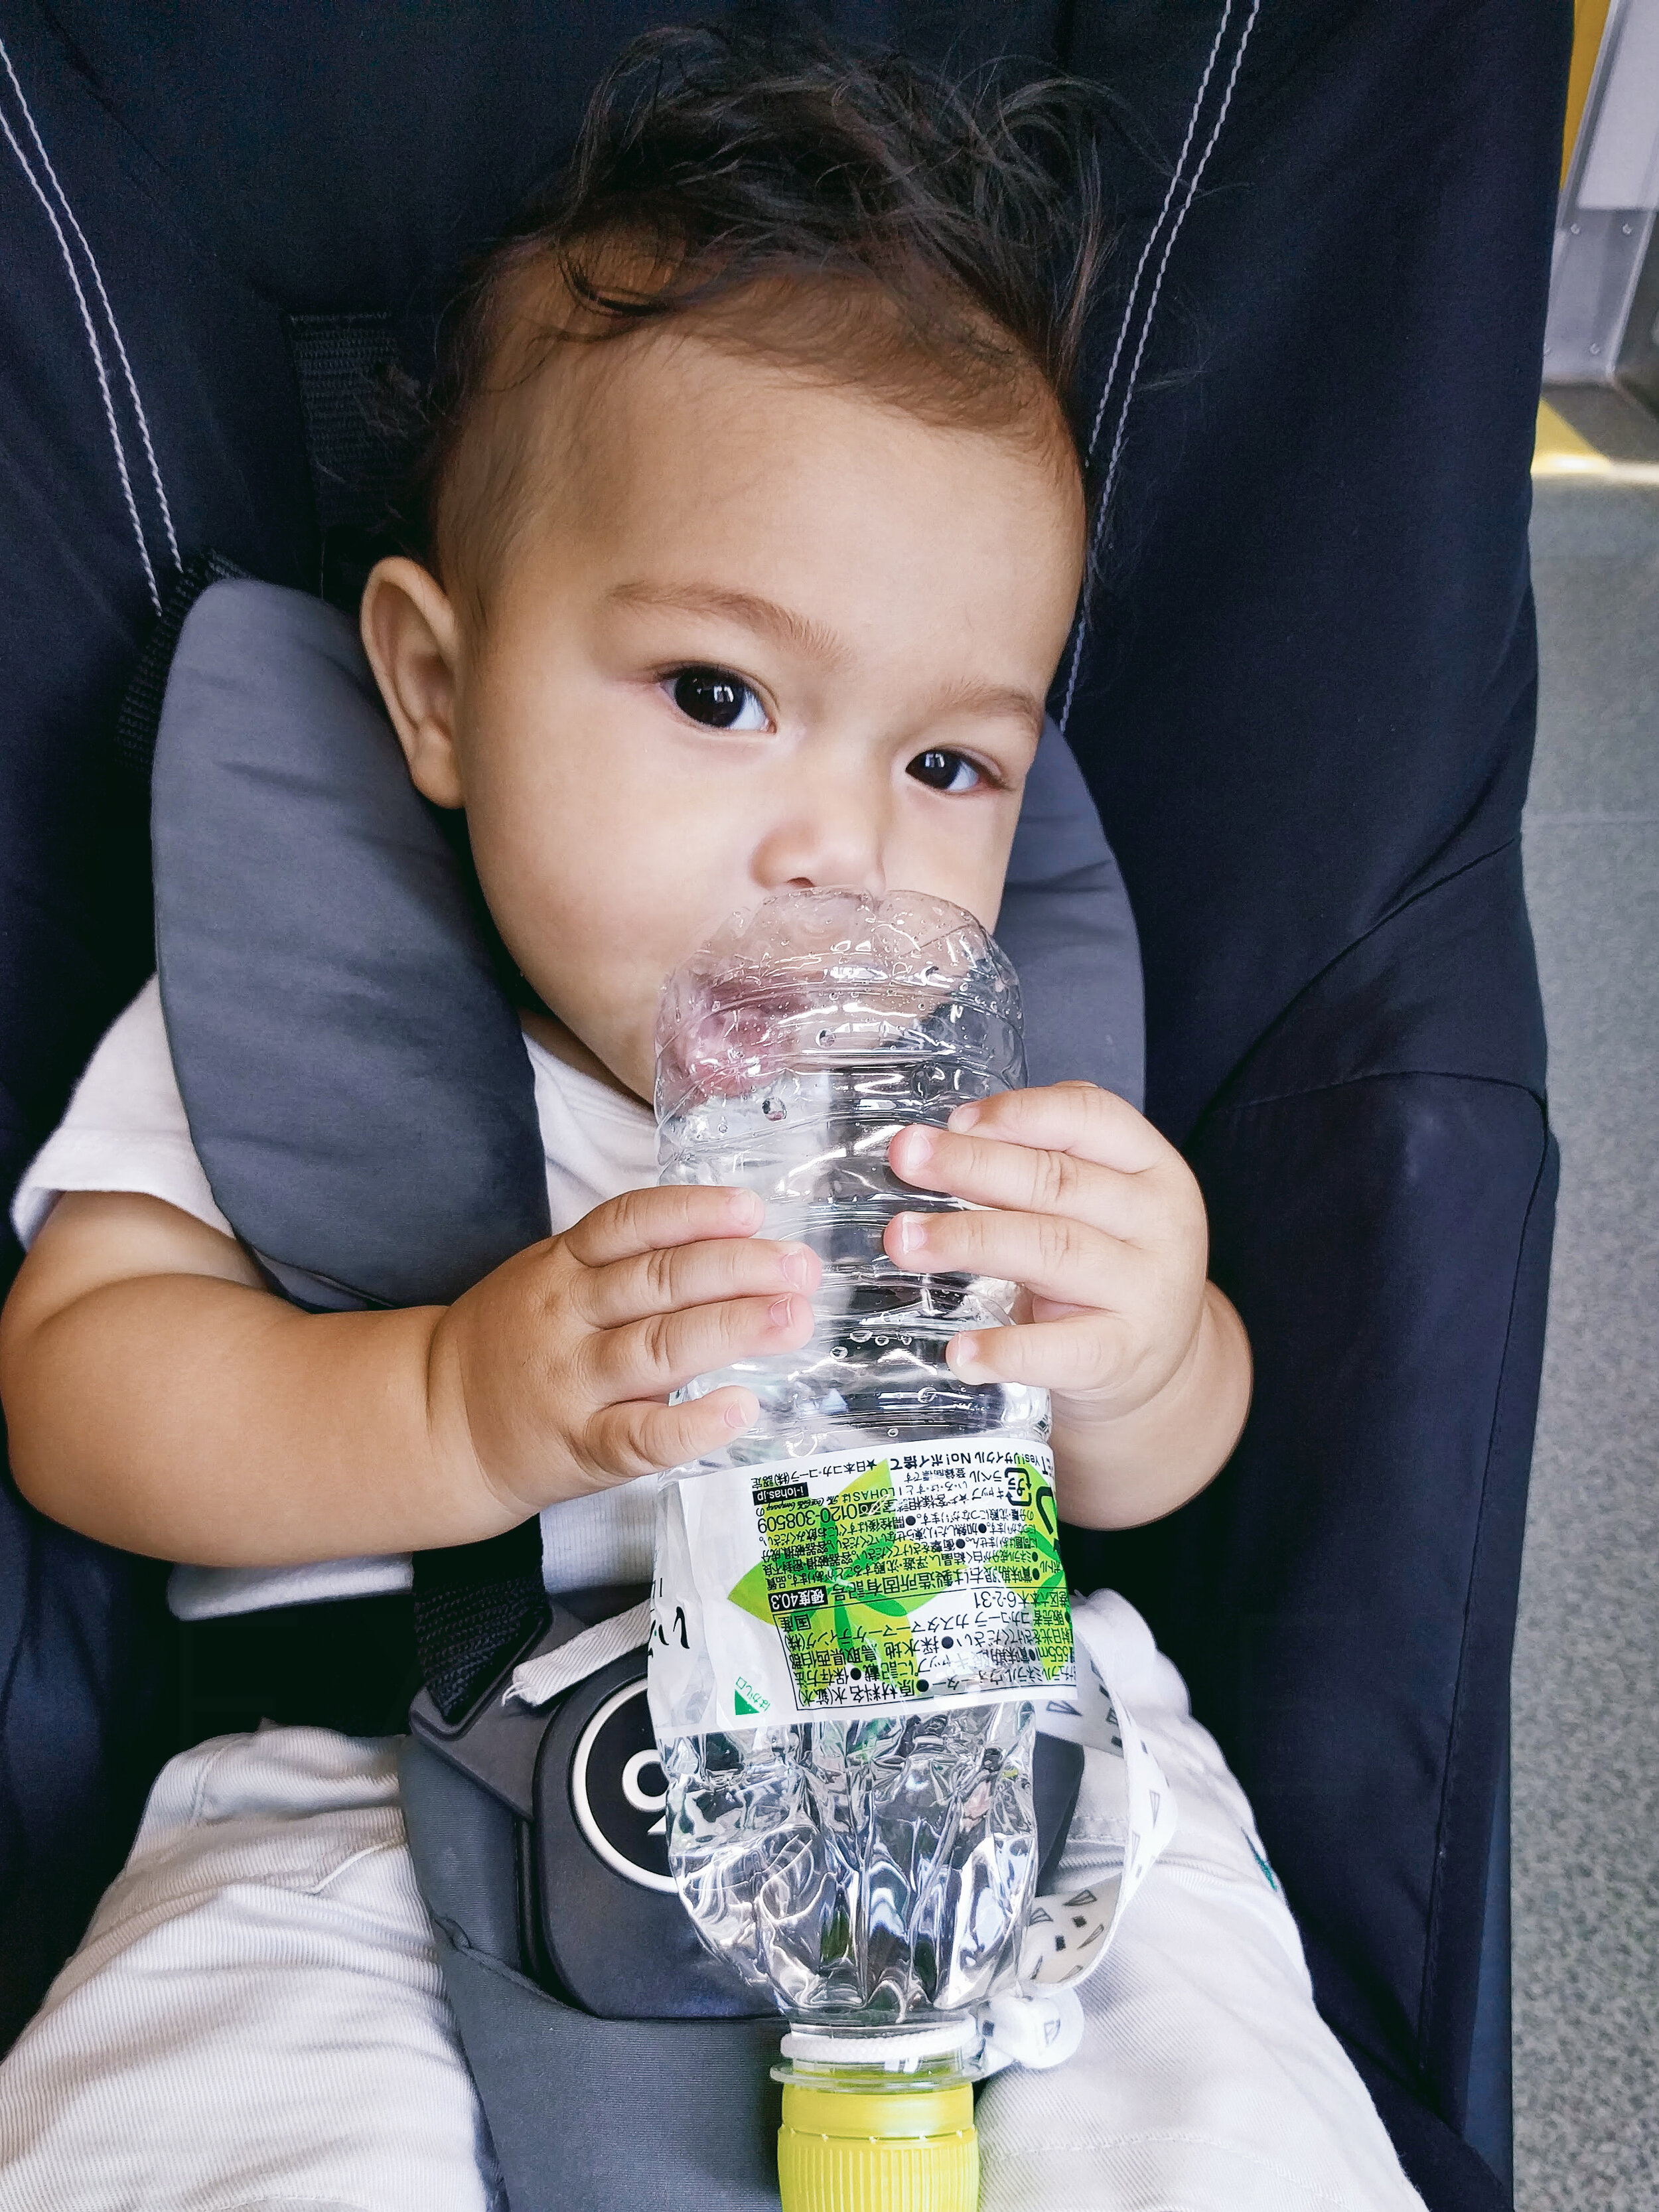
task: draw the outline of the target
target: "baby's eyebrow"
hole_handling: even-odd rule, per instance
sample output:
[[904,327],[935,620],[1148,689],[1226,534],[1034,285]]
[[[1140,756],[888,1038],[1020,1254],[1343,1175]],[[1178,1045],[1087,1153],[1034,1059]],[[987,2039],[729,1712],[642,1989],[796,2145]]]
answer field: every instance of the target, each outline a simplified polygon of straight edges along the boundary
[[850,657],[846,645],[824,624],[757,594],[734,588],[691,584],[656,583],[641,579],[614,586],[607,596],[611,601],[627,605],[666,609],[729,619],[793,646],[829,667],[844,666]]
[[930,702],[930,711],[936,715],[955,713],[1021,720],[1027,724],[1034,739],[1040,737],[1046,711],[1044,701],[1023,686],[998,684],[993,681],[963,676],[944,686]]
[[[846,645],[826,625],[757,594],[730,587],[635,580],[613,586],[607,595],[611,601],[627,605],[667,609],[729,619],[794,646],[830,668],[845,667],[851,656]],[[964,676],[946,684],[933,699],[930,711],[1009,717],[1027,722],[1034,738],[1041,733],[1045,711],[1043,700],[1024,688]]]

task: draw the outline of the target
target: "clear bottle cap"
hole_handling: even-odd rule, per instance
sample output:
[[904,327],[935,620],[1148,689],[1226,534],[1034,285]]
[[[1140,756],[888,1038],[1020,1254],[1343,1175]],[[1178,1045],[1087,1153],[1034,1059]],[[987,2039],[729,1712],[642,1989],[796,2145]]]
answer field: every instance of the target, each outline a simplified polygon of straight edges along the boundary
[[923,2061],[952,2058],[965,2063],[977,2055],[981,2039],[975,2020],[966,2014],[928,2021],[878,2026],[849,2023],[793,2021],[781,2043],[782,2057],[832,2066],[873,2066],[908,2074]]

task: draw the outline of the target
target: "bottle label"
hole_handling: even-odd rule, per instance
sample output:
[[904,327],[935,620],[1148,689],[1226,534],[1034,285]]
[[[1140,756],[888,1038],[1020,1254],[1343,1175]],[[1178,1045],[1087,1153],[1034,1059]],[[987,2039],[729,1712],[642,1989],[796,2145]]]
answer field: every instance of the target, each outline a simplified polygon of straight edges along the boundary
[[652,1705],[660,1735],[931,1705],[981,1704],[1072,1692],[1076,1684],[1069,1601],[1057,1543],[1052,1455],[1042,1445],[995,1437],[960,1437],[720,1470],[665,1483],[652,1644]]

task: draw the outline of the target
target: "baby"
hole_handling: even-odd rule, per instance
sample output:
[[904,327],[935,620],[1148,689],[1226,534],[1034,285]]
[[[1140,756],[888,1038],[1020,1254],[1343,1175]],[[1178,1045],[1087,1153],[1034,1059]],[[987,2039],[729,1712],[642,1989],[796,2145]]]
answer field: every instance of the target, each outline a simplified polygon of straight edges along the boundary
[[[489,253],[447,325],[410,553],[375,567],[362,603],[362,639],[416,787],[440,808],[461,809],[488,911],[522,978],[557,1232],[440,1309],[309,1315],[275,1297],[217,1209],[188,1143],[154,988],[117,1024],[18,1201],[33,1245],[0,1324],[0,1380],[18,1482],[42,1511],[113,1545],[214,1570],[375,1558],[406,1583],[406,1553],[489,1537],[541,1514],[550,1556],[579,1524],[597,1582],[648,1574],[629,1485],[716,1448],[757,1417],[744,1389],[668,1402],[696,1375],[806,1341],[817,1264],[805,1248],[768,1240],[750,1193],[651,1184],[652,1030],[663,977],[732,912],[785,885],[925,890],[995,922],[1021,796],[1084,574],[1087,511],[1071,415],[1080,334],[1101,242],[1068,102],[1052,89],[997,101],[803,42],[664,33],[599,88],[567,182]],[[131,1864],[0,2077],[0,2196],[9,2207],[290,2202],[453,2211],[490,2202],[491,2164],[403,1846],[388,1745],[316,1729],[269,1729],[183,1753],[159,1781]],[[1059,2075],[1002,2078],[982,2100],[987,2208],[1108,2206],[1144,2168],[1160,2204],[1415,2203],[1363,2090],[1313,2009],[1292,1923],[1251,1850],[1249,1810],[1127,1607],[1125,1687],[1180,1796],[1183,1833],[1090,1996],[1085,2048]],[[974,1208],[900,1215],[886,1241],[900,1267],[980,1272],[1024,1285],[1018,1327],[952,1340],[957,1373],[1048,1389],[1060,1506],[1073,1524],[1124,1527],[1171,1511],[1212,1479],[1240,1433],[1250,1389],[1244,1330],[1206,1274],[1204,1208],[1186,1164],[1130,1105],[1087,1083],[1009,1093],[893,1139],[896,1173]],[[1072,1853],[1103,1852],[1086,1785]]]

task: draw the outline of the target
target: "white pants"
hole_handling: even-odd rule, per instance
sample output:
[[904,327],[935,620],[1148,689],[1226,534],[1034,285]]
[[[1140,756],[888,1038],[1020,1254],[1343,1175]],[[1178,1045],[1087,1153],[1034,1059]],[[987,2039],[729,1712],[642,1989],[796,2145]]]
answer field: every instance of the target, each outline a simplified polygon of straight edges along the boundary
[[[0,2212],[499,2212],[501,2199],[402,1832],[392,1740],[351,1740],[323,1729],[269,1728],[205,1744],[171,1761],[155,1784],[128,1865],[0,2073]],[[985,2212],[1422,2212],[1357,2074],[1316,2012],[1294,1924],[1254,1846],[1250,1808],[1139,1617],[1122,1600],[1103,1596],[1114,1638],[1113,1680],[1178,1795],[1180,1832],[1127,1912],[1110,1956],[1082,1990],[1087,2033],[1074,2059],[1046,2074],[1010,2069],[988,2085],[978,2105]],[[1062,1870],[1067,1887],[1115,1869],[1123,1835],[1092,1752]]]

